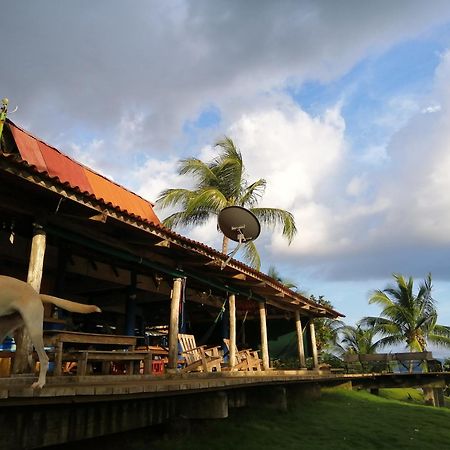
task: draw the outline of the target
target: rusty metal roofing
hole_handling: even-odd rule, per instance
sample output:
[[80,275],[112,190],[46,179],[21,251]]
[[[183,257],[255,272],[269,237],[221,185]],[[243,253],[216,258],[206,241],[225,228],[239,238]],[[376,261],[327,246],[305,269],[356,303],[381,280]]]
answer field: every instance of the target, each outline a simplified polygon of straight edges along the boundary
[[152,203],[79,163],[50,145],[33,136],[10,121],[6,121],[19,151],[21,159],[41,173],[47,174],[52,178],[57,178],[61,182],[83,193],[94,196],[96,199],[119,209],[123,212],[140,218],[146,221],[156,224],[161,223],[153,210]]

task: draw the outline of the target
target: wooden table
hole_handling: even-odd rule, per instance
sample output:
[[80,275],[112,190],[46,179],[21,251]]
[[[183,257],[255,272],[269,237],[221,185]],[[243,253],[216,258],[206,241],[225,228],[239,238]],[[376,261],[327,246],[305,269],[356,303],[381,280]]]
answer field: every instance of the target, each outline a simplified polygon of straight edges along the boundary
[[[149,346],[145,349],[137,350],[114,350],[110,351],[94,350],[81,350],[63,353],[63,361],[77,361],[77,375],[83,376],[89,373],[88,368],[95,362],[100,362],[102,366],[101,373],[105,375],[110,373],[111,364],[121,363],[126,365],[126,373],[130,375],[139,373],[148,374],[160,374],[164,371],[159,367],[163,361],[153,361],[153,356],[165,356],[169,353],[165,349],[155,346]],[[143,361],[142,373],[139,365],[135,366],[135,363]],[[154,370],[152,365],[156,365]]]
[[137,336],[114,335],[89,333],[69,331],[52,330],[44,330],[44,346],[54,346],[55,350],[55,375],[61,375],[63,354],[65,344],[74,344],[78,347],[82,346],[86,347],[99,346],[115,349],[126,348],[124,349],[132,350],[135,348],[137,340]]

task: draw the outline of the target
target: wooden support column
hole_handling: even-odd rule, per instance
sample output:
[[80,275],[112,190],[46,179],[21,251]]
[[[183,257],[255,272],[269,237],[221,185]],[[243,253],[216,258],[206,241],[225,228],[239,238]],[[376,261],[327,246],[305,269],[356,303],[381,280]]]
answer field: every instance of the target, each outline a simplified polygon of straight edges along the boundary
[[[29,264],[27,281],[38,293],[40,290],[43,272],[43,268],[46,246],[46,234],[42,225],[34,223],[33,234]],[[26,329],[23,327],[15,332],[14,336],[16,343],[16,351],[12,373],[16,374],[21,373],[28,373],[32,370],[29,363],[29,357],[32,353],[32,344],[28,333]]]
[[262,355],[263,369],[266,370],[270,368],[270,363],[268,347],[267,329],[266,320],[266,310],[264,302],[259,302],[260,327],[261,335],[261,349]]
[[229,337],[230,341],[229,354],[229,367],[231,368],[235,365],[236,359],[236,314],[235,297],[234,293],[229,296]]
[[168,369],[174,370],[177,368],[178,358],[178,339],[179,317],[179,312],[181,295],[182,287],[182,278],[175,278],[173,283],[173,287],[171,297],[170,315],[169,332],[169,346],[168,365]]
[[304,348],[303,333],[300,315],[299,311],[295,311],[295,319],[297,336],[298,350],[300,368],[306,368],[306,361]]
[[136,304],[137,292],[136,294],[137,286],[137,277],[136,272],[131,272],[131,276],[130,285],[127,291],[126,308],[126,335],[133,336],[135,335],[136,321]]
[[309,323],[310,329],[311,344],[313,356],[313,365],[316,370],[319,366],[318,355],[316,340],[315,329],[313,318],[311,318]]

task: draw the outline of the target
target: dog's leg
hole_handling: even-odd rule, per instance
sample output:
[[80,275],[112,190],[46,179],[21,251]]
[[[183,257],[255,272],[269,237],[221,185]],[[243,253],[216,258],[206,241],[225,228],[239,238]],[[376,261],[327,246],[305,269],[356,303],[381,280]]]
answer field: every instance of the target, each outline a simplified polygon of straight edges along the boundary
[[7,336],[12,336],[14,331],[22,326],[24,322],[20,314],[18,313],[14,313],[9,315],[1,317],[0,320],[0,344],[4,341]]
[[37,353],[40,364],[40,368],[38,381],[32,384],[32,388],[42,388],[46,382],[46,375],[48,368],[48,357],[44,349],[43,334],[43,313],[44,309],[42,303],[33,299],[32,301],[28,302],[26,308],[23,308],[20,312],[24,321],[34,347]]

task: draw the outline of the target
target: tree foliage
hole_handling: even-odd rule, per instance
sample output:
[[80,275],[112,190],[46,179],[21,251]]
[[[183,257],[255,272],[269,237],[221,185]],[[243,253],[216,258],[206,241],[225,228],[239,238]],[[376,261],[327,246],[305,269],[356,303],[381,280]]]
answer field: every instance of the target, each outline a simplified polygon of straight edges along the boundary
[[[266,182],[263,178],[250,183],[248,182],[241,153],[230,137],[225,137],[214,145],[219,149],[218,155],[211,161],[206,163],[196,158],[183,159],[179,163],[178,174],[194,177],[195,186],[192,190],[186,189],[167,189],[161,192],[155,204],[162,208],[174,208],[178,210],[163,220],[164,225],[171,228],[180,226],[199,225],[205,224],[212,216],[217,216],[222,209],[228,206],[241,206],[250,209],[263,226],[281,226],[283,236],[291,243],[297,232],[294,217],[290,212],[276,208],[266,208],[257,206],[266,188]],[[260,269],[260,257],[253,242],[245,243],[244,254],[244,259],[253,267]],[[222,252],[228,253],[228,238],[224,235],[222,245]]]
[[369,327],[376,327],[377,331],[383,336],[380,342],[380,347],[405,343],[410,351],[426,351],[428,343],[445,346],[450,346],[450,327],[437,324],[437,312],[435,302],[432,296],[432,281],[430,273],[419,286],[418,293],[414,295],[414,281],[412,277],[405,279],[401,274],[393,274],[396,286],[389,286],[382,290],[375,290],[369,299],[369,303],[379,305],[382,309],[379,317],[366,317],[361,322]]

